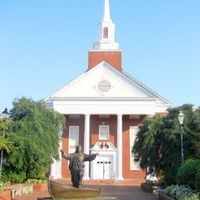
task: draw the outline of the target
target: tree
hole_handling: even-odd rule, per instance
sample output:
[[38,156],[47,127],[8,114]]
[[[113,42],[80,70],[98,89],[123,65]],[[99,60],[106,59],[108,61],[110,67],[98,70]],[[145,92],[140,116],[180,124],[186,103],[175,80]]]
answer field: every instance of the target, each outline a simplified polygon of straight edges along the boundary
[[8,152],[10,152],[12,143],[11,142],[8,138],[3,138],[1,135],[0,137],[0,150],[4,150]]
[[151,118],[146,118],[144,125],[140,127],[140,131],[138,132],[135,144],[133,150],[134,155],[135,153],[135,159],[136,161],[140,161],[141,168],[145,168],[149,167],[151,169],[155,168],[159,168],[158,164],[160,163],[158,162],[159,156],[159,152],[161,145],[161,141],[162,135],[161,137],[162,131],[161,133],[163,122],[162,124],[162,120],[159,116],[155,116]]
[[45,173],[54,159],[58,159],[58,148],[59,140],[58,131],[61,124],[64,125],[64,116],[52,110],[48,109],[45,103],[41,101],[37,102],[30,99],[25,98],[21,98],[13,103],[13,107],[11,111],[11,119],[13,120],[12,131],[9,136],[14,145],[14,150],[9,154],[8,159],[9,165],[6,170],[8,176],[12,176],[12,172],[22,172],[25,174],[24,179],[35,178],[40,178],[44,177]]
[[184,125],[184,153],[185,159],[190,158],[199,158],[200,156],[200,111],[198,110],[194,111],[192,105],[184,105],[181,107],[173,108],[168,110],[168,115],[162,118],[158,116],[155,116],[151,118],[147,118],[144,123],[144,125],[140,127],[140,130],[137,135],[135,144],[132,151],[136,156],[136,160],[139,161],[140,159],[141,167],[144,168],[155,168],[158,172],[162,172],[167,173],[168,170],[173,171],[172,168],[175,168],[180,165],[181,161],[180,140],[180,126],[178,120],[178,115],[181,109],[185,113]]
[[12,143],[9,138],[8,135],[10,125],[12,122],[11,120],[7,119],[6,120],[0,119],[0,150],[3,150],[7,152],[8,153],[10,152],[13,146]]

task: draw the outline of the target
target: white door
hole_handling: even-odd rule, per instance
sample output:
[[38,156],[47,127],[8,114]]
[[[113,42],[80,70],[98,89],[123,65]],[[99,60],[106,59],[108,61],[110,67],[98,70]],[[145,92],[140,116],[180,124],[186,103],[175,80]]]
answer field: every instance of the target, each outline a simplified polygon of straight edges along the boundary
[[98,155],[100,156],[97,156],[95,160],[92,162],[96,162],[94,163],[93,174],[93,178],[96,179],[112,179],[114,175],[113,170],[113,156],[104,156]]

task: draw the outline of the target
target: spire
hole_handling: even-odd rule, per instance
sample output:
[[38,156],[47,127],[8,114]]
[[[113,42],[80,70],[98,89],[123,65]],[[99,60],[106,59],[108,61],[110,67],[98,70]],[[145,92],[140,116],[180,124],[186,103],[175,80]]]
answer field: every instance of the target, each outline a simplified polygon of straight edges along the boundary
[[104,0],[104,13],[102,21],[99,25],[99,36],[98,40],[93,46],[93,50],[119,50],[119,45],[116,41],[115,43],[115,25],[112,21],[110,14],[110,7],[109,0]]
[[103,21],[113,21],[111,20],[110,11],[110,7],[109,0],[104,0],[104,12]]
[[112,21],[110,11],[110,4],[109,0],[104,0],[104,11],[102,19],[99,25],[99,35],[97,40],[98,41],[93,44],[93,46],[91,50],[89,50],[88,59],[88,68],[89,70],[96,66],[103,61],[109,64],[114,68],[119,71],[122,72],[122,53],[120,49],[119,45],[115,40],[115,25]]

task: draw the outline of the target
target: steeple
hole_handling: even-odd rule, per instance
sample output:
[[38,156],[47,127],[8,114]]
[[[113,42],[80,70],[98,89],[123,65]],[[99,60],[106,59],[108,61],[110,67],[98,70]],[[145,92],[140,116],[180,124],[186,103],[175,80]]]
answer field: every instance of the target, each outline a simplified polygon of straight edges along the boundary
[[104,14],[102,22],[103,21],[112,21],[110,15],[110,7],[109,0],[105,0],[104,5]]
[[106,62],[121,72],[122,71],[121,60],[122,60],[121,51],[117,42],[115,42],[115,25],[112,21],[110,11],[110,4],[109,0],[104,0],[104,12],[102,20],[99,25],[99,34],[97,42],[93,44],[93,46],[91,50],[89,50],[88,65],[88,69],[95,67],[95,66],[103,61]]
[[97,42],[93,45],[93,49],[96,50],[119,50],[119,44],[115,42],[115,25],[112,21],[110,11],[110,7],[109,0],[104,0],[104,13],[102,21],[99,25],[99,37]]

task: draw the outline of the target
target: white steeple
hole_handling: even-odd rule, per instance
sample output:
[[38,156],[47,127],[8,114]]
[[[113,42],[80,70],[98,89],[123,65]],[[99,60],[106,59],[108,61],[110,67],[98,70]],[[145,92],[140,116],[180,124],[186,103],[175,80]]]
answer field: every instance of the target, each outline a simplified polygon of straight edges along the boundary
[[104,7],[104,14],[102,22],[103,21],[112,21],[110,15],[110,9],[109,0],[105,0]]
[[93,50],[119,50],[119,44],[115,42],[115,25],[112,21],[110,11],[110,7],[109,0],[104,0],[104,13],[102,21],[99,25],[99,36],[98,40],[93,46]]

